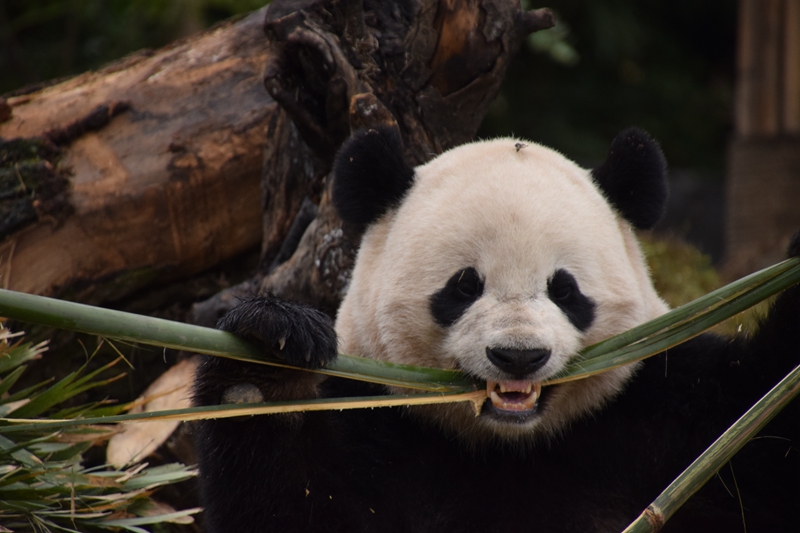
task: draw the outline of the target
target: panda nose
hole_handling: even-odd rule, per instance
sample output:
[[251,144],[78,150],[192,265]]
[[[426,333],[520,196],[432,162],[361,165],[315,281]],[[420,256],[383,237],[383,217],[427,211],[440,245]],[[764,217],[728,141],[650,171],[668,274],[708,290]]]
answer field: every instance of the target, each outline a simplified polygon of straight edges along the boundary
[[544,365],[550,357],[551,351],[548,349],[536,349],[524,350],[504,348],[492,348],[486,347],[487,356],[492,363],[502,370],[509,373],[517,375],[523,375],[533,373]]

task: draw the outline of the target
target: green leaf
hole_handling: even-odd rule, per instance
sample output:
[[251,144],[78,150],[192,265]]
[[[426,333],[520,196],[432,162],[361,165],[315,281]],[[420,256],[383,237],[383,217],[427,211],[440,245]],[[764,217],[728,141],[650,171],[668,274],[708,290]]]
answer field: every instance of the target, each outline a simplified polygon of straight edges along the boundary
[[5,395],[16,382],[23,373],[27,367],[19,366],[1,380],[0,382],[0,403],[6,403],[5,399],[1,398],[4,394]]
[[37,466],[41,464],[41,460],[25,449],[18,447],[16,443],[2,435],[0,435],[0,450],[5,453],[10,455],[17,461],[27,466]]
[[[46,347],[42,344],[36,346],[32,346],[28,343],[23,345],[7,348],[4,353],[0,353],[0,375],[29,361],[39,357],[40,354],[46,350]],[[9,335],[0,335],[0,340],[8,340]]]
[[128,528],[134,526],[155,524],[165,522],[180,522],[182,518],[201,512],[202,508],[193,508],[189,509],[170,513],[151,516],[145,516],[133,518],[103,520],[97,523],[107,526],[123,527]]

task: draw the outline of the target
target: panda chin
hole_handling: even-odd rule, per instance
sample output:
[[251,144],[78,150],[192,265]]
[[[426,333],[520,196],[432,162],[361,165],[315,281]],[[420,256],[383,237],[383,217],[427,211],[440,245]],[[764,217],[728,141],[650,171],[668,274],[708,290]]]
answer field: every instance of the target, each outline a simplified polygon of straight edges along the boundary
[[486,387],[488,397],[481,409],[480,415],[489,417],[500,422],[516,424],[522,424],[532,421],[541,413],[542,397],[542,383],[525,380],[520,380],[496,382],[487,380]]

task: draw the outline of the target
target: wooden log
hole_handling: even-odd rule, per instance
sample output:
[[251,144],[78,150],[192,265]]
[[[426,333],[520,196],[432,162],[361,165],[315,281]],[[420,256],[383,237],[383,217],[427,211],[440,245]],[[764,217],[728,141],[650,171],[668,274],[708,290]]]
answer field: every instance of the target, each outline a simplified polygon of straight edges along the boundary
[[[32,220],[6,235],[0,250],[0,273],[5,287],[31,293],[66,296],[97,303],[112,300],[154,281],[164,281],[190,275],[259,245],[261,234],[261,205],[259,199],[262,152],[268,127],[282,111],[263,88],[261,73],[270,53],[262,30],[263,10],[238,21],[227,23],[154,52],[142,51],[96,72],[90,72],[31,93],[8,97],[5,103],[11,116],[0,125],[1,139],[35,140],[56,152],[38,163],[56,168],[56,173],[68,179],[59,217],[42,208]],[[18,200],[34,199],[40,191],[25,188],[3,192]],[[26,169],[25,162],[11,156],[6,170]]]
[[[334,313],[347,286],[362,228],[343,227],[332,206],[327,192],[330,181],[315,181],[329,172],[334,152],[353,130],[378,124],[397,128],[404,140],[408,162],[417,165],[455,145],[471,140],[498,91],[509,62],[528,33],[553,26],[553,15],[546,9],[522,12],[518,2],[510,0],[423,0],[411,3],[317,0],[295,1],[276,0],[266,14],[265,28],[272,47],[265,73],[265,85],[272,96],[285,109],[310,153],[305,156],[307,168],[295,167],[300,180],[318,183],[311,187],[318,212],[287,261],[276,263],[277,242],[265,244],[261,270],[253,279],[194,306],[193,321],[209,325],[238,301],[238,297],[253,291],[269,292]],[[279,176],[264,174],[265,206],[272,202],[270,190],[281,182]]]
[[[266,9],[154,52],[138,53],[114,65],[30,93],[11,96],[4,104],[11,117],[0,125],[0,138],[35,140],[37,158],[32,165],[13,154],[5,159],[12,214],[0,252],[0,272],[5,287],[34,293],[64,296],[95,303],[109,302],[151,283],[180,278],[210,267],[262,242],[260,269],[250,281],[196,307],[193,320],[210,324],[245,292],[261,289],[317,305],[333,313],[346,287],[361,228],[343,228],[327,196],[332,155],[352,130],[381,123],[397,128],[405,142],[409,163],[419,164],[450,147],[472,138],[499,88],[509,62],[528,32],[553,26],[552,14],[546,10],[523,12],[514,0],[428,0],[412,3],[364,3],[360,0],[277,1]],[[49,187],[10,184],[19,169],[45,175]]]

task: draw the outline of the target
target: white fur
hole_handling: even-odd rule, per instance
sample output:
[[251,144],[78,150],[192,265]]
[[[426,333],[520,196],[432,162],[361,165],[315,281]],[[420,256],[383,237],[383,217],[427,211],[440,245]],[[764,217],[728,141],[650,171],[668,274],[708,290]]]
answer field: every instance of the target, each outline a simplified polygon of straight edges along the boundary
[[[510,379],[487,360],[485,348],[490,345],[524,349],[551,348],[551,360],[533,376],[541,381],[557,373],[580,349],[660,315],[668,309],[653,288],[642,254],[630,225],[615,213],[592,181],[588,172],[551,149],[532,143],[517,151],[517,140],[508,138],[462,145],[416,169],[415,183],[400,206],[369,227],[363,238],[349,289],[338,314],[336,326],[343,353],[432,367],[459,368],[486,380]],[[475,418],[469,406],[462,404],[417,409],[423,414],[437,418],[446,428],[469,435],[488,434],[509,438],[554,434],[570,421],[597,408],[619,391],[634,369],[629,367],[561,386],[550,399],[549,406],[533,423],[524,425],[500,423],[484,417]],[[449,329],[436,325],[429,309],[429,300],[457,271],[473,266],[485,280],[484,294]],[[565,269],[576,278],[581,291],[596,303],[596,317],[588,331],[579,332],[547,295],[547,281],[557,269]]]

